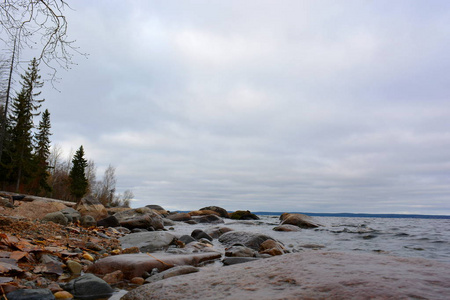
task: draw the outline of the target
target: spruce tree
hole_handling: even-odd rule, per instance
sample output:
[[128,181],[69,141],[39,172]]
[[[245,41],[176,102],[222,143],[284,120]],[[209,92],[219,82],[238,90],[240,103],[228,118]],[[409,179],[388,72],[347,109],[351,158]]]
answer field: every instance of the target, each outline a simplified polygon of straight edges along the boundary
[[38,131],[34,137],[35,143],[34,159],[35,159],[34,185],[35,193],[38,194],[42,191],[49,192],[51,191],[51,187],[48,183],[49,174],[48,169],[48,158],[50,154],[50,127],[51,129],[50,120],[50,114],[47,109],[43,112],[41,121],[39,122]]
[[85,169],[87,165],[87,161],[84,157],[84,150],[82,145],[76,152],[72,160],[72,167],[69,174],[70,182],[70,190],[71,194],[75,197],[77,202],[86,194],[88,187],[88,181],[85,174]]
[[40,78],[37,61],[33,59],[24,75],[22,75],[22,86],[21,90],[13,100],[11,113],[9,116],[9,135],[10,139],[8,152],[10,162],[8,167],[9,171],[9,181],[16,180],[16,191],[18,191],[22,180],[28,181],[32,172],[32,152],[33,148],[32,141],[33,117],[40,114],[35,112],[40,108],[42,100],[35,99],[41,94],[35,91],[43,86]]

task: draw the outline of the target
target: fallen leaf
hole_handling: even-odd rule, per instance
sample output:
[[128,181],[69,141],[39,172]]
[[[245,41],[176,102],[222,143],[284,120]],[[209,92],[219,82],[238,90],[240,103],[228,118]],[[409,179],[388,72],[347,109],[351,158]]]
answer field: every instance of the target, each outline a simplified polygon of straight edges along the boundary
[[12,264],[7,263],[3,262],[0,262],[0,274],[3,274],[14,271],[17,272],[22,272],[24,271],[20,268]]

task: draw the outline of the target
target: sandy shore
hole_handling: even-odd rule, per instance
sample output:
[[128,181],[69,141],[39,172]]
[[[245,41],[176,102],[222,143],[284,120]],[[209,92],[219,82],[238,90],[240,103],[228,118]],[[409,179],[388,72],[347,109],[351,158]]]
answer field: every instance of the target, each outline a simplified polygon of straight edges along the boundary
[[227,267],[215,268],[206,268],[200,272],[171,278],[139,287],[123,297],[124,300],[139,299],[281,299],[447,299],[450,294],[450,264],[443,263],[417,258],[402,258],[375,254],[316,251],[290,254]]

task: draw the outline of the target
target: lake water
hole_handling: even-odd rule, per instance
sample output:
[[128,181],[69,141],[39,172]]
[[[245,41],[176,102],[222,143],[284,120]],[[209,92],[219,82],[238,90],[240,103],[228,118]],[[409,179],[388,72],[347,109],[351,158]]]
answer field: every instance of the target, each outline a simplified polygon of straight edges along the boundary
[[[224,219],[225,224],[219,225],[229,227],[235,230],[256,232],[268,235],[275,239],[280,241],[292,252],[302,251],[313,248],[334,251],[358,251],[385,254],[406,257],[419,257],[446,262],[450,262],[450,219],[388,218],[335,217],[312,217],[324,226],[314,229],[303,229],[299,232],[277,232],[272,229],[279,224],[279,215],[260,215],[261,220],[237,222],[229,219]],[[173,233],[177,235],[189,234],[195,229],[205,229],[214,225],[203,224],[189,225],[182,222],[174,226]],[[223,246],[215,239],[214,246],[219,249],[223,250]]]

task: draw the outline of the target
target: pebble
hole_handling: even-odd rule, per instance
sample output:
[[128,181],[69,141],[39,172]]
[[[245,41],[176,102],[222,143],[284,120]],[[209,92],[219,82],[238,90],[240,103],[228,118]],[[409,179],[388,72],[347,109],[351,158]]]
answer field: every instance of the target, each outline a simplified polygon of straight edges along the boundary
[[66,291],[59,291],[55,293],[54,292],[54,297],[57,299],[72,299],[74,296],[70,293]]

